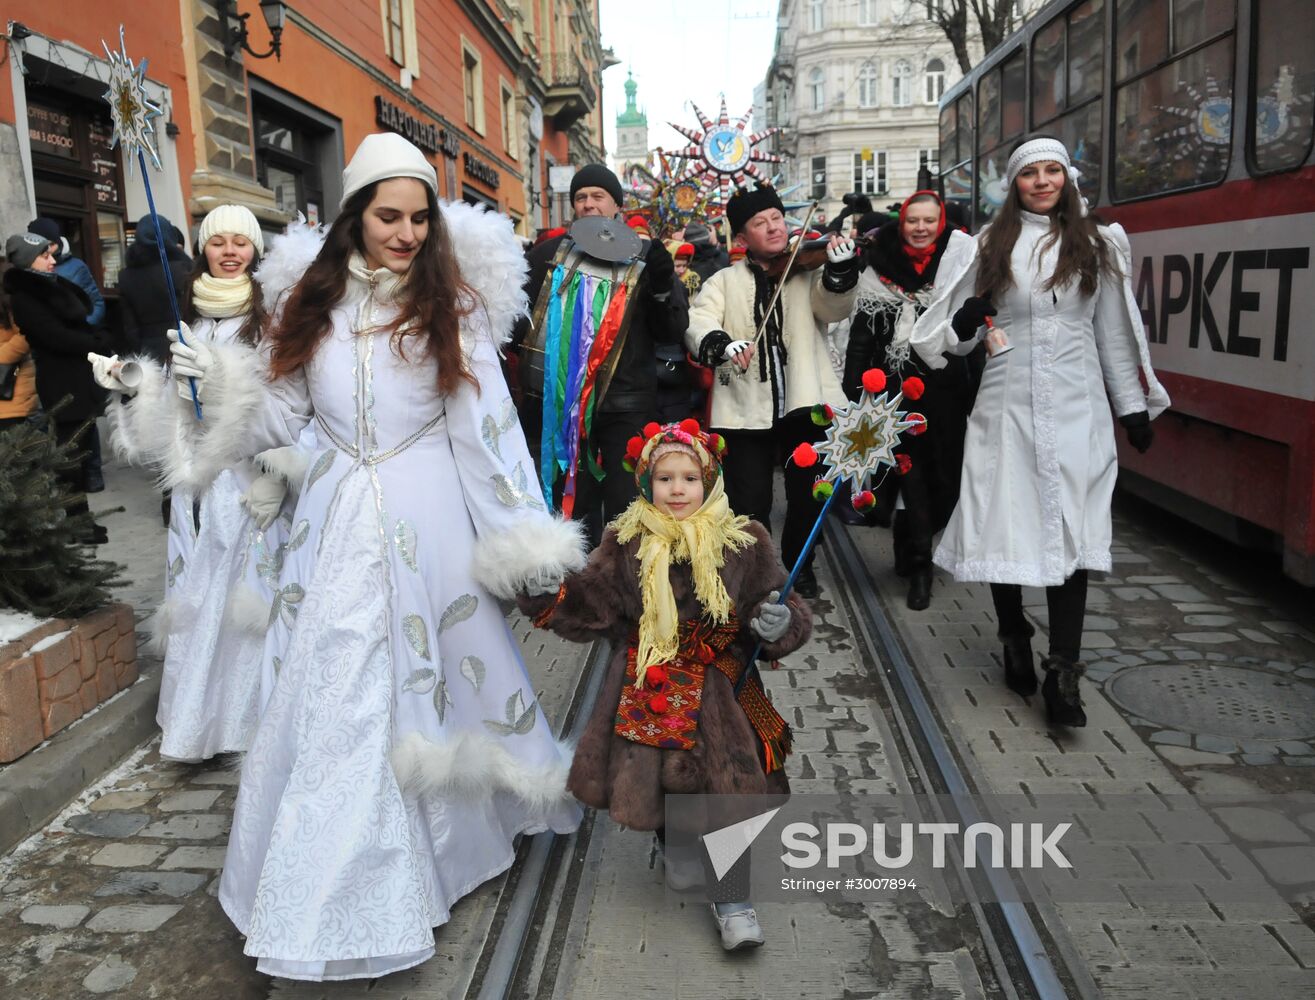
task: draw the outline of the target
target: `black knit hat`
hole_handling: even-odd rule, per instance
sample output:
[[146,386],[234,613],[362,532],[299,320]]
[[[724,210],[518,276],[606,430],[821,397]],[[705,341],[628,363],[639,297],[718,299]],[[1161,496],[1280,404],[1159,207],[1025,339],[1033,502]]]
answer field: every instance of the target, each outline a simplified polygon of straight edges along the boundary
[[570,197],[573,202],[578,191],[585,187],[598,187],[609,193],[620,209],[624,199],[621,183],[615,174],[602,163],[593,163],[581,167],[572,177],[570,188]]
[[725,213],[729,220],[733,234],[739,234],[751,218],[761,212],[770,209],[776,209],[784,213],[784,206],[774,188],[768,185],[759,185],[752,190],[738,189],[727,204]]

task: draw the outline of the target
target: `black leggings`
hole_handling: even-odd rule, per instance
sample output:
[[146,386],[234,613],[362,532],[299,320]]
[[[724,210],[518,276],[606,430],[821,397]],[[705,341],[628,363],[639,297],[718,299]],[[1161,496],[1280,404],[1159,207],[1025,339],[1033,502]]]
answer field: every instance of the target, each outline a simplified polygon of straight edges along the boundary
[[[1046,593],[1049,616],[1049,654],[1073,662],[1079,661],[1088,582],[1088,571],[1079,569],[1061,585],[1046,587]],[[990,587],[999,626],[999,632],[1002,637],[1028,634],[1029,629],[1023,614],[1021,587],[1017,585],[992,583]]]

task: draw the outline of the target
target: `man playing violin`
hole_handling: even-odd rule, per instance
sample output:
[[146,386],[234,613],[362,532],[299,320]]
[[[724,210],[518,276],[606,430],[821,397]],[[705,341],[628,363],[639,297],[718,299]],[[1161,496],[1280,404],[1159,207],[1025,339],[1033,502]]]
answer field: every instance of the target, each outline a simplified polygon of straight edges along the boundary
[[[827,326],[850,315],[860,266],[854,242],[835,234],[819,248],[822,266],[807,270],[798,261],[786,271],[790,245],[782,204],[773,188],[762,186],[750,191],[737,191],[725,209],[736,244],[745,250],[745,259],[708,277],[690,311],[686,345],[699,362],[718,371],[712,391],[711,427],[726,437],[727,453],[723,469],[729,502],[734,510],[770,526],[775,466],[784,468],[787,507],[780,548],[786,565],[791,567],[802,550],[818,511],[810,490],[816,473],[785,462],[798,444],[821,439],[823,431],[811,421],[811,408],[819,402],[840,407],[847,401],[831,364],[822,334]],[[810,557],[795,583],[800,595],[811,599],[819,592]],[[779,283],[782,287],[773,304],[771,299]]]

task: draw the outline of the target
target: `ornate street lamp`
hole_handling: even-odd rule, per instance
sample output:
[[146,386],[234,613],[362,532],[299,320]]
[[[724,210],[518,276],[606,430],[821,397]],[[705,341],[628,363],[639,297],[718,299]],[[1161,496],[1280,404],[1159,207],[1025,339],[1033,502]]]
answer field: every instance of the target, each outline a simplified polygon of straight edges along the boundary
[[217,0],[216,6],[222,29],[223,45],[226,57],[231,60],[240,48],[257,60],[272,56],[281,61],[281,37],[287,10],[282,0],[260,0],[260,9],[271,35],[271,45],[268,51],[260,53],[252,49],[248,41],[248,30],[246,22],[250,14],[238,13],[237,0]]

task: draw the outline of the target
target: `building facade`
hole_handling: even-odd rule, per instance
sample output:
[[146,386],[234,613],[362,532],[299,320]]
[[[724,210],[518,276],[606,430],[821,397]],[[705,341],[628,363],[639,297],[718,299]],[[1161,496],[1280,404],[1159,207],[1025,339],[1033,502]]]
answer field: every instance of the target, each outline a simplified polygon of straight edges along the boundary
[[[96,0],[13,0],[8,9],[7,56],[0,83],[0,221],[4,234],[22,230],[35,214],[54,216],[110,296],[136,219],[148,212],[140,170],[127,168],[121,149],[110,149],[109,113],[103,98],[109,71],[101,43],[115,41],[122,22],[129,57],[147,60],[147,94],[165,111],[158,123],[161,169],[150,174],[157,207],[189,235],[201,217],[218,203],[235,202],[249,206],[270,231],[278,230],[299,212],[313,222],[330,222],[337,215],[343,165],[367,133],[395,130],[422,148],[436,167],[441,198],[483,204],[509,215],[525,237],[563,216],[565,199],[552,197],[551,171],[602,159],[601,68],[607,56],[600,44],[597,0],[395,0],[350,4],[329,0],[260,5],[254,0],[148,0],[134,5],[108,5]],[[277,57],[271,57],[272,27],[280,27]]]
[[[845,194],[862,193],[880,208],[915,191],[920,170],[938,171],[938,105],[944,90],[962,76],[950,42],[939,27],[927,19],[926,6],[918,0],[779,0],[777,32],[773,55],[763,86],[766,123],[782,127],[774,148],[786,158],[784,186],[799,185],[794,197],[818,199],[824,220],[840,212]],[[980,44],[969,42],[975,58],[981,55]]]

